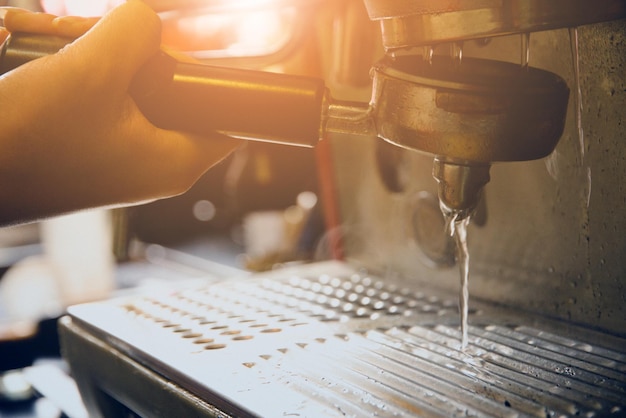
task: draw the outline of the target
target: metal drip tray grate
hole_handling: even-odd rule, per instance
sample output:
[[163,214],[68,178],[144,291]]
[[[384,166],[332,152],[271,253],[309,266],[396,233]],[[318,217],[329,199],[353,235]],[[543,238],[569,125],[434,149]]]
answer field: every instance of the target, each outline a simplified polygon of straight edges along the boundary
[[186,290],[72,307],[72,318],[124,353],[229,414],[260,416],[464,416],[626,416],[626,343],[618,337],[521,316],[499,309],[478,305],[470,314],[469,346],[461,352],[455,297],[401,287],[377,277],[356,272],[344,264],[324,263]]

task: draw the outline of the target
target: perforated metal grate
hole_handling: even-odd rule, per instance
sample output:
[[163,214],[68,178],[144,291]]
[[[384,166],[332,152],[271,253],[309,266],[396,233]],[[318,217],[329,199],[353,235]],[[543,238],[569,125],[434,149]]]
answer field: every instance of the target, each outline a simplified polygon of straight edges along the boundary
[[[300,416],[448,416],[626,416],[626,349],[621,338],[521,316],[482,305],[470,313],[469,346],[461,352],[456,298],[404,288],[367,274],[346,271],[344,266],[336,275],[330,265],[328,273],[308,272],[306,268],[241,280],[228,281],[200,288],[134,298],[120,302],[86,305],[74,309],[71,315],[98,328],[117,347],[199,395],[224,396],[252,415],[269,416],[296,413]],[[268,406],[267,395],[276,400]]]

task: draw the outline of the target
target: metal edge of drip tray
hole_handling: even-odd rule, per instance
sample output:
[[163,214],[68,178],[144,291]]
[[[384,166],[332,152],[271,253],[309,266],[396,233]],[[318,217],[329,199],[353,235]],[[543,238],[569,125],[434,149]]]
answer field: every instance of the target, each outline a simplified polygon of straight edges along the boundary
[[195,287],[71,307],[60,325],[64,354],[94,415],[114,416],[104,399],[112,399],[143,416],[204,416],[319,416],[534,416],[545,417],[578,416],[626,416],[626,339],[556,321],[524,315],[471,301],[469,346],[461,351],[456,296],[425,289],[409,289],[339,262],[323,262]]

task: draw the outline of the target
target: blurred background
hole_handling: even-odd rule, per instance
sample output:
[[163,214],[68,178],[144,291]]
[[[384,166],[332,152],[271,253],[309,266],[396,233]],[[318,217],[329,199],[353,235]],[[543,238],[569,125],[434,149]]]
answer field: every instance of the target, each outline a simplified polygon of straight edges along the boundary
[[[51,407],[51,412],[34,412],[33,401],[41,408],[46,397],[32,387],[32,372],[28,383],[21,369],[44,361],[45,367],[36,370],[52,371],[52,380],[56,382],[67,372],[59,354],[56,321],[68,305],[102,298],[148,285],[170,283],[206,275],[218,277],[236,272],[268,270],[279,264],[327,258],[330,250],[323,245],[324,223],[319,196],[318,150],[247,141],[238,151],[207,173],[185,195],[131,208],[80,213],[31,224],[0,229],[0,375],[0,416],[60,416],[59,408]],[[149,4],[159,13],[163,21],[163,42],[166,47],[183,53],[191,59],[214,64],[276,72],[320,76],[319,38],[328,36],[323,30],[332,27],[332,21],[322,13],[309,13],[320,1],[246,0],[148,0]],[[84,0],[1,0],[0,6],[18,7],[57,15],[100,16],[122,1]]]

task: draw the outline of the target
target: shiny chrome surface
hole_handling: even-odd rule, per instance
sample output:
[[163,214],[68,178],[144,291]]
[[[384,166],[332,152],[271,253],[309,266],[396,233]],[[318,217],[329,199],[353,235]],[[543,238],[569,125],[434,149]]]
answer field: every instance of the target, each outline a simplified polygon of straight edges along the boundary
[[73,307],[70,311],[73,322],[130,358],[149,367],[199,398],[215,400],[218,409],[240,416],[441,416],[592,416],[619,415],[626,411],[626,356],[623,339],[474,302],[470,318],[470,344],[465,351],[459,350],[458,316],[454,297],[384,277],[356,270],[342,263],[319,263],[196,288]]
[[439,184],[439,196],[444,207],[458,212],[462,219],[471,215],[480,200],[482,187],[489,181],[489,168],[492,162],[533,160],[550,155],[562,135],[567,112],[569,89],[559,76],[546,71],[503,62],[468,58],[458,59],[438,56],[426,58],[413,55],[401,55],[387,58],[374,67],[372,99],[370,103],[379,136],[392,144],[436,156],[433,173]]
[[490,164],[464,163],[460,163],[435,157],[433,168],[433,176],[439,184],[438,191],[439,202],[443,212],[449,215],[455,212],[458,219],[464,219],[472,215],[479,203],[482,196],[482,189],[490,180]]
[[27,62],[41,57],[57,51],[63,46],[67,44],[68,40],[64,38],[54,36],[22,37],[10,36],[3,42],[0,54],[0,74],[3,74]]
[[368,136],[377,136],[376,127],[371,114],[371,109],[367,104],[355,102],[350,102],[331,100],[328,104],[327,110],[323,118],[323,130],[327,133],[341,133]]
[[379,136],[394,144],[434,155],[465,161],[485,163],[501,161],[524,161],[545,157],[552,152],[562,134],[567,112],[569,89],[561,78],[553,73],[533,68],[524,69],[518,65],[496,61],[466,58],[459,63],[447,57],[433,57],[431,63],[420,56],[400,56],[383,60],[374,69],[374,84],[371,102]]
[[527,33],[559,28],[575,27],[588,24],[608,21],[626,17],[626,3],[622,0],[603,0],[599,1],[577,0],[528,0],[524,1],[506,0],[416,0],[412,1],[400,0],[364,0],[371,19],[380,20],[383,36],[383,42],[386,48],[393,49],[424,45],[433,45],[446,42],[467,40],[518,33]]
[[[323,81],[317,78],[182,62],[165,53],[160,53],[151,58],[136,75],[131,86],[131,94],[146,117],[161,128],[185,130],[203,135],[210,135],[216,132],[239,138],[307,147],[313,147],[321,137],[323,107],[328,93]],[[68,43],[70,39],[33,34],[16,33],[11,35],[4,44],[0,58],[0,74],[7,72],[33,59],[56,52]]]

